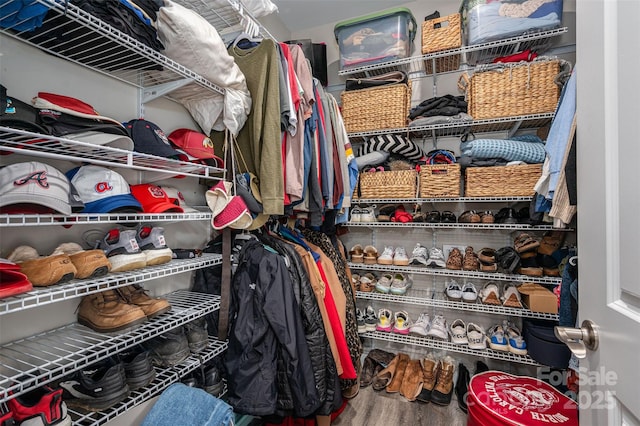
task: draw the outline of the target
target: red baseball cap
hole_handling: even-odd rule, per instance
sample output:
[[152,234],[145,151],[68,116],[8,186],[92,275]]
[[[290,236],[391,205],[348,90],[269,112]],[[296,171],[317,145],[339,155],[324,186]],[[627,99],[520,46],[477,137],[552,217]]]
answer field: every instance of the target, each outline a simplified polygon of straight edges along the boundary
[[184,212],[183,208],[173,203],[165,191],[159,186],[151,184],[140,184],[131,186],[131,193],[141,204],[145,213],[162,213],[171,212],[182,213]]
[[206,164],[216,167],[222,167],[223,163],[222,159],[214,154],[214,145],[210,138],[205,135],[194,130],[183,128],[172,131],[168,138],[174,145],[182,150],[187,156],[186,161],[201,160],[216,160],[214,161],[206,161]]

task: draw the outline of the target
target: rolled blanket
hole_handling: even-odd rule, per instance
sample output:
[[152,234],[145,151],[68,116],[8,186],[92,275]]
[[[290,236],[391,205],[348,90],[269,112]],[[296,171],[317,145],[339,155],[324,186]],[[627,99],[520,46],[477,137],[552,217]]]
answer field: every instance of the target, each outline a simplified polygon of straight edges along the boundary
[[460,145],[461,154],[467,156],[480,159],[499,158],[509,161],[523,161],[527,163],[540,163],[544,162],[545,156],[544,142],[538,137],[534,135],[525,135],[506,140],[496,139],[479,139],[467,142],[462,142]]

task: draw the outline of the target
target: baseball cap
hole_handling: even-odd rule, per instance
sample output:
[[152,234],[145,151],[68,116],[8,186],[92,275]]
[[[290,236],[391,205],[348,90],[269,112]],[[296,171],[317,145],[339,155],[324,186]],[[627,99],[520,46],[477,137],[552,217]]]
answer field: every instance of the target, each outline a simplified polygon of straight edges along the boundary
[[87,165],[67,171],[67,177],[69,177],[85,205],[82,213],[110,213],[116,211],[128,211],[143,212],[141,204],[131,194],[130,187],[126,180],[119,173],[101,166]]
[[0,210],[6,213],[40,213],[57,212],[68,215],[72,212],[69,202],[70,186],[67,177],[59,170],[47,164],[34,161],[13,164],[0,168]]
[[123,135],[93,131],[82,132],[73,134],[65,135],[66,140],[67,139],[89,143],[101,146],[108,146],[129,151],[133,151],[134,143],[129,137]]
[[222,167],[223,163],[222,159],[214,154],[214,146],[212,140],[205,135],[194,130],[183,128],[175,130],[169,134],[168,139],[183,152],[186,154],[186,159],[181,158],[179,159],[188,161],[201,160],[214,160],[205,163],[215,167]]
[[162,188],[165,192],[172,203],[182,208],[185,213],[198,213],[199,211],[187,205],[183,195],[179,190],[173,187],[167,186],[162,186]]
[[180,154],[176,150],[171,147],[170,143],[165,134],[155,123],[142,119],[133,119],[126,123],[125,127],[129,136],[134,141],[134,151],[164,157],[174,157],[178,158]]
[[50,134],[44,127],[37,123],[38,110],[32,106],[13,97],[7,95],[7,90],[5,86],[0,85],[0,125],[3,126],[44,134]]
[[131,186],[131,192],[141,204],[145,213],[156,213],[175,212],[182,213],[184,212],[183,208],[173,203],[165,191],[159,186],[151,184],[140,184]]
[[49,109],[84,118],[95,119],[121,125],[117,120],[101,115],[90,105],[78,99],[62,95],[43,92],[39,92],[37,97],[32,98],[32,102],[33,106],[39,109]]

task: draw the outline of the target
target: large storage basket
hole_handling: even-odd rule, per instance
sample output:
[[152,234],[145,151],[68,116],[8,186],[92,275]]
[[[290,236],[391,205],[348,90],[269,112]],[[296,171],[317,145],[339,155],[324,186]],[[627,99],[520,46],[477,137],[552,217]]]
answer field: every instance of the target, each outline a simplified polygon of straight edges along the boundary
[[406,127],[411,100],[411,83],[407,84],[399,84],[342,92],[341,98],[342,102],[342,114],[347,133],[362,132],[381,129],[401,128]]
[[[462,43],[460,13],[450,15],[425,21],[422,23],[422,53],[427,54],[461,47]],[[457,70],[460,65],[460,54],[425,60],[425,66],[427,74],[439,73]]]
[[530,164],[526,165],[481,167],[467,167],[465,173],[465,197],[496,197],[519,196],[530,196],[534,195],[534,187],[541,175],[542,165],[538,164]]
[[424,165],[420,166],[419,181],[419,185],[420,189],[419,193],[421,198],[456,197],[460,196],[461,177],[460,164],[437,164],[435,165]]
[[414,170],[403,170],[399,171],[364,172],[359,175],[360,193],[360,199],[366,199],[395,198],[415,198],[417,194],[417,172]]
[[559,99],[560,89],[554,80],[560,71],[560,60],[542,60],[540,61],[490,65],[489,69],[474,73],[470,78],[466,73],[461,75],[459,82],[460,89],[466,92],[468,107],[468,113],[475,119],[485,119],[553,112]]

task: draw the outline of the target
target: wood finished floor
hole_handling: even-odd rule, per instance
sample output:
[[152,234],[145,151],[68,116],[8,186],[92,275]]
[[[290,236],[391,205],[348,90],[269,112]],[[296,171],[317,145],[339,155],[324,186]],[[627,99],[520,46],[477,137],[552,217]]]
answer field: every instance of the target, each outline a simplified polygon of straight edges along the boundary
[[454,396],[450,405],[445,407],[438,406],[430,403],[426,404],[408,401],[398,393],[389,394],[385,391],[377,392],[370,387],[361,388],[358,395],[350,401],[345,409],[332,424],[332,426],[414,426],[422,425],[431,426],[464,426],[467,422],[466,414],[460,410]]

